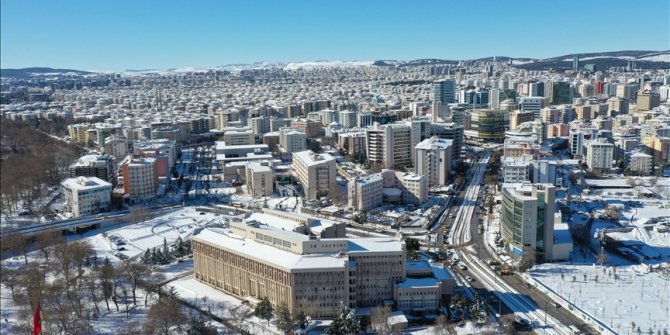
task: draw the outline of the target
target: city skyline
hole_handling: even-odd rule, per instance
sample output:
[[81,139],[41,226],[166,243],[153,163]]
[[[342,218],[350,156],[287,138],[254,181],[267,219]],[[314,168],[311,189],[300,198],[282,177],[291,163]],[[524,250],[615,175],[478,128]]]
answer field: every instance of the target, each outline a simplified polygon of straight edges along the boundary
[[[128,69],[163,69],[185,67],[207,67],[231,64],[247,64],[261,61],[290,62],[325,60],[407,60],[427,58],[450,59],[472,59],[491,56],[546,58],[567,54],[624,50],[670,50],[670,3],[663,1],[650,1],[643,7],[627,1],[596,1],[584,3],[572,1],[538,3],[530,1],[499,2],[492,1],[476,7],[462,2],[432,2],[412,7],[400,2],[339,2],[335,5],[289,2],[258,2],[252,5],[235,3],[200,2],[187,7],[175,2],[135,2],[91,3],[72,1],[54,3],[43,1],[3,1],[1,14],[1,68],[18,68],[40,66],[97,71],[120,71]],[[628,22],[643,22],[644,26],[634,30]]]

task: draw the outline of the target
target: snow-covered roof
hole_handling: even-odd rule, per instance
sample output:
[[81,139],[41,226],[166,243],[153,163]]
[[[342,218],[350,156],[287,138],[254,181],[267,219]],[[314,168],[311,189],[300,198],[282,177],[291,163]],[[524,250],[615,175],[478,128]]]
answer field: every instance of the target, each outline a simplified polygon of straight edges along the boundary
[[106,187],[111,189],[112,184],[106,181],[100,179],[96,177],[85,177],[81,176],[81,177],[72,178],[68,178],[62,181],[61,184],[64,187],[73,190],[79,190],[77,191],[97,189]]
[[438,287],[440,282],[434,278],[407,278],[406,280],[397,284],[399,288],[406,289],[415,288]]
[[208,243],[255,260],[262,263],[282,268],[288,271],[306,269],[343,269],[349,258],[344,257],[340,257],[336,254],[310,254],[302,255],[296,254],[256,242],[251,239],[240,237],[222,229],[211,228],[207,228],[193,236],[194,240]]

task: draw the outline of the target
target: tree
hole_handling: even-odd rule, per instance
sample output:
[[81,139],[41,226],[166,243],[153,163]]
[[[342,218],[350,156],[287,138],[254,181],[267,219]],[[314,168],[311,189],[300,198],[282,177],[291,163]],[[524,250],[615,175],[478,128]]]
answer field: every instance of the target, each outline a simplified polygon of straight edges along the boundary
[[183,312],[179,303],[177,300],[169,297],[161,297],[149,310],[145,327],[145,331],[150,334],[161,334],[168,335],[171,328],[177,326],[179,329],[183,323],[187,320],[186,316]]
[[2,264],[0,267],[0,283],[4,285],[11,290],[12,298],[13,303],[17,303],[16,288],[19,284],[18,271],[13,269],[7,268]]
[[138,285],[142,283],[143,279],[147,277],[151,274],[151,271],[145,264],[136,262],[126,261],[123,266],[124,270],[123,273],[127,279],[129,285],[131,289],[133,299],[133,303],[136,305],[137,304],[136,297],[136,290]]
[[64,242],[62,231],[53,229],[55,230],[49,230],[38,233],[35,238],[35,244],[36,248],[40,250],[43,254],[46,260],[49,261],[50,251],[53,246]]
[[534,249],[530,248],[524,248],[523,253],[523,255],[519,263],[518,269],[520,272],[524,272],[530,269],[535,265],[536,259],[536,253]]
[[433,330],[434,335],[448,335],[449,333],[448,328],[449,324],[447,318],[444,316],[439,316],[435,321],[435,322]]
[[264,297],[256,306],[254,311],[254,315],[259,318],[267,321],[269,325],[269,320],[272,318],[273,310],[268,298]]
[[217,329],[205,323],[204,319],[199,316],[191,316],[189,319],[187,335],[214,335],[218,334]]
[[145,207],[141,205],[137,205],[137,206],[132,207],[129,212],[129,216],[134,225],[135,224],[136,224],[145,220],[146,220],[149,215],[149,211]]
[[276,313],[276,318],[275,323],[278,329],[287,334],[291,333],[293,326],[293,320],[290,312],[285,302],[279,303]]
[[388,321],[388,317],[391,315],[391,310],[389,306],[378,306],[373,308],[371,318],[371,326],[373,330],[377,332],[377,334],[382,335],[386,335],[390,333],[391,327]]
[[601,266],[602,266],[608,262],[608,258],[607,254],[604,249],[604,247],[601,247],[600,253],[598,255],[597,259]]
[[419,251],[420,249],[420,244],[419,240],[411,237],[406,237],[405,240],[407,251]]
[[359,330],[359,326],[356,317],[355,312],[350,309],[347,305],[342,302],[341,301],[339,306],[331,324],[326,331],[328,335],[344,335],[357,334]]
[[229,319],[238,332],[242,334],[249,334],[248,327],[249,318],[253,315],[253,311],[248,308],[247,306],[243,305],[239,305],[229,310]]
[[142,328],[139,322],[137,321],[128,321],[130,322],[125,322],[118,330],[119,335],[120,334],[129,335],[143,335]]

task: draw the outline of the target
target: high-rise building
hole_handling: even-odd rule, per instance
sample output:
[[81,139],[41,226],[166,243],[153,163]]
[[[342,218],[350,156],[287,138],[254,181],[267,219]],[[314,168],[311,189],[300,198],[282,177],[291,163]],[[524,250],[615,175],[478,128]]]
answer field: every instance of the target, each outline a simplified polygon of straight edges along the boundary
[[464,137],[464,126],[459,124],[451,122],[453,123],[443,123],[431,124],[431,136],[436,136],[445,139],[452,140],[452,164],[455,164],[460,158]]
[[607,100],[609,106],[608,111],[616,111],[618,116],[619,115],[628,114],[629,112],[629,100],[625,98],[619,97],[612,97]]
[[224,129],[224,134],[223,138],[225,143],[229,146],[238,145],[251,145],[255,143],[255,138],[254,134],[251,129],[245,127],[243,128],[229,128]]
[[536,96],[532,96],[528,97],[521,97],[519,100],[519,108],[522,112],[526,112],[530,111],[533,112],[534,118],[538,120],[540,119],[540,112],[542,108],[544,101],[544,97]]
[[434,83],[433,86],[432,102],[433,100],[432,113],[433,113],[432,120],[434,123],[438,122],[440,118],[447,118],[449,113],[449,108],[448,104],[455,102],[455,96],[456,84],[454,79],[446,79]]
[[568,104],[572,103],[572,97],[573,97],[571,88],[570,83],[566,82],[552,82],[552,104]]
[[415,146],[416,156],[416,173],[427,177],[429,186],[444,186],[448,184],[449,180],[449,175],[452,168],[452,155],[453,141],[436,137],[432,137],[421,142]]
[[140,158],[138,159],[132,159],[126,162],[122,165],[124,187],[124,191],[129,197],[131,203],[143,203],[155,200],[156,196],[156,192],[158,185],[158,175],[154,158]]
[[105,141],[104,146],[104,150],[105,154],[113,156],[117,162],[121,160],[126,157],[129,153],[129,148],[130,142],[127,138],[115,135],[108,137]]
[[320,135],[322,127],[321,123],[313,120],[307,119],[300,119],[298,120],[291,121],[291,127],[295,128],[299,130],[305,134],[307,138],[318,138]]
[[376,123],[374,127],[366,129],[367,146],[368,158],[371,163],[382,168],[395,169],[403,171],[412,165],[411,126],[405,123],[393,123],[395,124],[380,125]]
[[505,133],[509,128],[509,113],[504,110],[474,109],[469,114],[469,127],[465,126],[464,136],[473,140],[485,142],[502,142],[505,137]]
[[512,184],[503,184],[502,195],[501,229],[502,235],[506,242],[512,255],[519,257],[523,256],[526,248],[530,248],[536,252],[539,260],[553,261],[554,228],[555,196],[555,186],[551,184],[524,184],[514,183]]
[[272,170],[269,162],[265,161],[260,162],[250,162],[246,164],[245,172],[247,191],[252,197],[263,197],[272,195],[273,191],[273,184],[274,179]]
[[637,100],[637,111],[648,111],[660,105],[660,94],[654,92],[648,91],[638,93]]
[[293,152],[293,161],[292,165],[296,177],[302,186],[306,200],[317,200],[322,197],[327,195],[338,186],[336,183],[336,165],[335,158],[329,154],[325,153],[317,154],[309,150],[298,152]]
[[580,63],[579,55],[574,55],[573,58],[573,63],[572,68],[573,72],[575,72],[579,71]]

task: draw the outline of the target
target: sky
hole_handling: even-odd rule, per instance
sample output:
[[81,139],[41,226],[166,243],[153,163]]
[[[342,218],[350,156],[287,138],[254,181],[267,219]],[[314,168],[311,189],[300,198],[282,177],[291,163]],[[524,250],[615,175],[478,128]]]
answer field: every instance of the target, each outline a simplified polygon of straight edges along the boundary
[[120,71],[128,69],[165,69],[190,66],[203,67],[271,61],[284,62],[327,60],[408,60],[424,58],[469,59],[491,56],[545,58],[574,53],[626,50],[670,50],[670,1],[666,0],[451,0],[402,1],[390,0],[324,0],[284,1],[222,0],[218,1],[130,0],[1,0],[0,6],[0,68],[18,68],[40,66],[100,71]]

